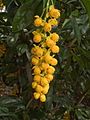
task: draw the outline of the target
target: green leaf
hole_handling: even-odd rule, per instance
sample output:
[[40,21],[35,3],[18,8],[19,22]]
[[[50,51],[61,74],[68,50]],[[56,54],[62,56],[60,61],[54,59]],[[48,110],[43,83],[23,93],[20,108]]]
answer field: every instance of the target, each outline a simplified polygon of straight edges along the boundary
[[48,0],[43,0],[43,8],[45,8],[47,1]]
[[90,0],[81,0],[84,4],[86,8],[89,18],[89,23],[90,21]]
[[80,30],[75,17],[72,17],[71,20],[72,27],[74,31],[75,37],[77,38],[78,44],[79,46],[81,42],[81,35]]
[[35,10],[41,1],[42,0],[38,0],[36,1],[30,0],[30,1],[20,6],[20,8],[18,9],[16,14],[13,20],[13,31],[16,32],[17,32],[23,29],[29,25],[33,23],[33,21]]
[[27,47],[27,44],[21,44],[17,46],[17,50],[19,55],[21,55],[25,53],[27,49],[28,45]]

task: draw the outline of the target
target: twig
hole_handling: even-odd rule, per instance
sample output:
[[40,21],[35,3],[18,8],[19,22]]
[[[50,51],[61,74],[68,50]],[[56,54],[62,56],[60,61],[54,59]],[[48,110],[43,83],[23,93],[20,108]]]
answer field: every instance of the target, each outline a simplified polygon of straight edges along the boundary
[[33,99],[32,97],[27,104],[26,107],[26,109],[29,107]]

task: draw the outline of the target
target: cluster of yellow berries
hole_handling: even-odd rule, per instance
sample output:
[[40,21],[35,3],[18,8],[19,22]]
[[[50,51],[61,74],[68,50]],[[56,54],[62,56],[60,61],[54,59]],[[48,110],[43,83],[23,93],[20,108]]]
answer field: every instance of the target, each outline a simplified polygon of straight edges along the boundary
[[53,32],[53,33],[51,32],[52,28],[58,25],[58,20],[57,20],[60,16],[60,11],[57,9],[52,5],[51,5],[48,10],[48,13],[46,13],[45,19],[43,19],[40,17],[39,16],[35,16],[34,24],[36,27],[36,31],[33,31],[33,40],[34,44],[32,49],[31,50],[32,57],[31,61],[32,65],[33,77],[32,87],[35,91],[34,94],[34,98],[36,99],[40,99],[41,102],[45,102],[46,100],[46,95],[48,92],[49,88],[49,84],[53,79],[53,75],[55,71],[54,65],[55,66],[56,66],[58,62],[56,58],[53,57],[55,56],[54,54],[59,52],[59,47],[55,44],[57,43],[59,39],[59,35],[57,33]]

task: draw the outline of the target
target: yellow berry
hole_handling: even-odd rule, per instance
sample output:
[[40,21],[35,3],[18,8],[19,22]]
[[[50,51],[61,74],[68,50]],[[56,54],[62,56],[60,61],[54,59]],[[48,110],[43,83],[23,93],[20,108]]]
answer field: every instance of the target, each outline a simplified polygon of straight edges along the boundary
[[51,47],[56,44],[55,43],[53,40],[49,39],[46,40],[46,45],[49,47]]
[[48,63],[49,63],[52,58],[53,57],[48,54],[47,53],[44,57],[45,62]]
[[40,97],[40,101],[43,102],[45,102],[46,101],[46,97],[43,93]]
[[52,40],[56,42],[59,40],[59,35],[57,33],[53,33],[50,35]]
[[48,74],[44,77],[46,77],[49,83],[51,83],[49,82],[53,80],[53,75],[52,74]]
[[36,50],[36,48],[34,46],[31,50],[31,53],[34,54]]
[[41,72],[40,68],[37,66],[34,68],[34,74],[40,74]]
[[41,47],[37,46],[36,46],[32,48],[31,51],[32,54],[37,55],[37,57],[41,57],[43,55],[43,51],[44,51]]
[[37,84],[36,82],[32,82],[32,87],[33,89],[36,88]]
[[39,57],[41,57],[43,54],[43,49],[40,47],[39,47],[35,50],[37,50],[35,54]]
[[39,75],[35,75],[33,79],[35,82],[40,83],[41,76]]
[[36,100],[39,99],[40,95],[40,93],[36,92],[34,92],[34,97]]
[[39,43],[41,40],[41,35],[40,34],[36,34],[33,38],[33,40],[35,43]]
[[43,94],[47,94],[49,89],[49,84],[44,87],[43,88],[42,92]]
[[37,84],[39,85],[37,85],[35,90],[37,91],[35,92],[41,93],[43,89],[41,85]]
[[44,28],[43,28],[45,32],[50,32],[52,27],[51,28],[51,24],[49,23],[45,23],[44,26]]
[[56,60],[58,59],[52,58],[50,62],[50,64],[54,66],[57,65],[58,61]]
[[48,69],[49,65],[48,63],[43,62],[42,65],[43,70],[44,70]]
[[41,77],[41,85],[44,86],[48,84],[47,78],[43,77]]
[[58,25],[58,21],[57,20],[52,18],[53,19],[49,19],[48,22],[49,23],[53,26],[57,26]]
[[47,70],[47,73],[52,74],[55,72],[55,68],[51,66],[49,66]]
[[59,53],[59,47],[56,45],[55,45],[50,48],[53,53]]
[[58,9],[52,8],[49,12],[50,17],[56,18],[56,19],[60,17],[60,11]]
[[33,65],[37,65],[39,63],[39,59],[35,57],[34,58],[33,56],[31,61]]
[[42,22],[42,18],[39,17],[34,20],[34,25],[37,27],[41,26]]

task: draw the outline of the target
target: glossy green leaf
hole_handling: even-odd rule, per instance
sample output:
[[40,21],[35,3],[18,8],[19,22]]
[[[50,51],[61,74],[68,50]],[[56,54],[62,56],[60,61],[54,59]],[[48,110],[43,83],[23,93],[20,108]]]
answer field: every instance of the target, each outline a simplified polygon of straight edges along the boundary
[[17,32],[24,29],[24,28],[33,23],[33,21],[35,10],[41,1],[42,0],[39,0],[35,1],[35,2],[31,0],[31,1],[28,2],[20,6],[20,8],[18,9],[16,14],[13,20],[13,31],[16,32]]
[[71,20],[72,27],[74,31],[74,34],[77,40],[79,46],[81,42],[81,35],[80,30],[75,17],[72,17]]
[[[90,21],[90,0],[81,0],[85,6],[89,17],[89,21]],[[90,23],[90,22],[89,22],[89,23]]]

